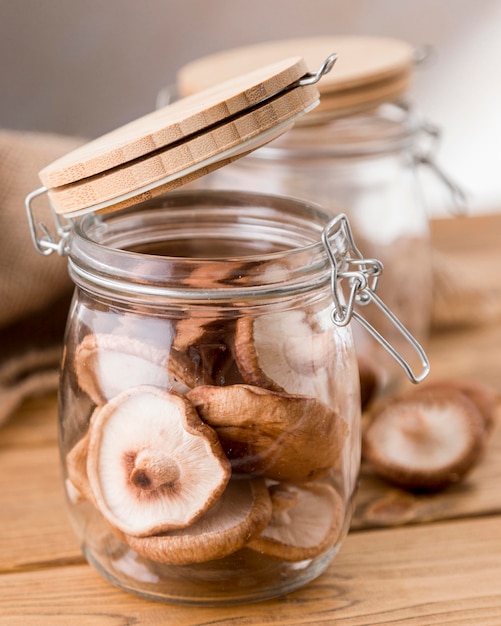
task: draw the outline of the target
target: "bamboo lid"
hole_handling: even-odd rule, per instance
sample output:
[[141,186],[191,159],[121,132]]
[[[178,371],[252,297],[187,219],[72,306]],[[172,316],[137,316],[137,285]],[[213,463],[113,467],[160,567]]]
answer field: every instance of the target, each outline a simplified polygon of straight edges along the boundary
[[179,100],[163,108],[152,112],[86,144],[55,161],[40,171],[39,176],[48,193],[55,211],[72,217],[86,212],[115,210],[152,197],[180,186],[261,146],[283,133],[300,117],[318,104],[319,94],[315,85],[298,82],[309,72],[302,57],[294,56],[254,69]]
[[315,68],[328,54],[335,52],[338,56],[334,70],[319,83],[321,101],[314,115],[325,113],[339,116],[372,107],[383,102],[397,99],[410,87],[414,60],[414,48],[407,42],[391,38],[352,36],[333,36],[283,40],[253,45],[224,51],[192,61],[180,69],[177,76],[177,88],[181,95],[191,94],[206,88],[215,82],[228,79],[242,70],[246,71],[290,54],[292,50],[303,56],[309,69]]

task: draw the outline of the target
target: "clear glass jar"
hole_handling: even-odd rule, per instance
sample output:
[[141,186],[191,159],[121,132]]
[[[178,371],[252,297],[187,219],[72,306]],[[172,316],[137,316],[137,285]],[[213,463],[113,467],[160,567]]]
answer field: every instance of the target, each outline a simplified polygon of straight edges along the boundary
[[[417,173],[421,140],[427,132],[410,111],[403,106],[387,103],[369,111],[335,119],[310,113],[311,124],[298,125],[272,143],[194,183],[199,188],[253,190],[296,197],[318,203],[331,215],[346,212],[361,252],[366,257],[375,257],[383,263],[385,277],[378,288],[378,293],[393,312],[420,343],[427,343],[431,312],[431,260],[428,218]],[[355,326],[355,341],[358,353],[366,362],[374,364],[380,376],[380,387],[389,391],[400,382],[401,371],[385,351]],[[364,315],[397,349],[402,349],[403,338],[388,319],[377,308],[367,309]]]
[[[321,239],[328,216],[304,201],[255,194],[189,191],[172,193],[122,211],[76,218],[64,246],[76,291],[67,327],[60,391],[60,437],[63,468],[70,517],[87,559],[104,577],[121,588],[155,599],[190,604],[210,605],[252,601],[286,593],[319,576],[336,554],[349,527],[360,458],[360,396],[357,363],[350,325],[338,326],[332,322],[331,264]],[[345,239],[338,233],[330,239],[330,249],[342,269],[347,249]]]

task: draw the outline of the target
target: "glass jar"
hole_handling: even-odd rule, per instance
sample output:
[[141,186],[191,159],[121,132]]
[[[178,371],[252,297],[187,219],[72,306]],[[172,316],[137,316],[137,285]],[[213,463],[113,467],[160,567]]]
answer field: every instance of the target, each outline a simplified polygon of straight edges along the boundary
[[[327,216],[305,202],[248,194],[177,192],[136,207],[103,216],[90,215],[76,220],[66,244],[70,273],[77,287],[67,328],[60,397],[61,454],[71,519],[86,557],[104,577],[120,587],[153,598],[192,604],[212,604],[250,601],[283,594],[320,575],[337,552],[349,526],[360,456],[360,402],[357,364],[350,326],[333,325],[330,264],[320,238]],[[347,244],[340,235],[332,239],[333,254],[342,268]]]
[[[419,341],[425,343],[429,333],[431,310],[432,263],[428,219],[415,165],[420,161],[420,140],[427,132],[411,112],[403,106],[386,103],[370,111],[333,119],[313,113],[306,117],[313,122],[298,125],[272,143],[193,184],[198,188],[256,190],[310,200],[321,205],[331,216],[342,212],[347,214],[359,248],[364,256],[377,258],[383,263],[385,278],[378,288],[378,293],[389,307]],[[400,382],[400,369],[384,350],[356,327],[355,340],[360,358],[374,365],[379,373],[381,388],[389,391]],[[365,311],[365,317],[400,350],[404,339],[380,309],[372,308]]]

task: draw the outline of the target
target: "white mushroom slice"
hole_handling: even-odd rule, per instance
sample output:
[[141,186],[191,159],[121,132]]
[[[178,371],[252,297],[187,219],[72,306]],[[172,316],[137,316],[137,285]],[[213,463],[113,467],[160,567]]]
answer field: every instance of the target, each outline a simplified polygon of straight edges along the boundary
[[480,412],[467,397],[445,388],[412,393],[406,397],[396,398],[378,407],[372,414],[363,435],[363,456],[380,475],[401,487],[413,489],[439,489],[459,480],[470,470],[479,459],[485,447],[486,438],[484,421]]
[[190,525],[215,503],[225,488],[230,476],[230,465],[213,430],[202,422],[192,404],[183,396],[148,386],[139,386],[115,397],[103,407],[96,410],[91,421],[87,463],[87,473],[96,505],[109,522],[124,533],[141,536]]
[[182,565],[205,562],[225,557],[244,547],[250,537],[259,532],[266,526],[271,517],[272,507],[269,493],[263,479],[252,480],[231,480],[217,503],[199,519],[187,528],[162,534],[142,538],[125,536],[127,542],[140,556],[162,563]]
[[227,455],[231,459],[233,471],[265,476],[279,480],[303,481],[311,479],[329,472],[338,460],[348,433],[348,425],[337,413],[321,402],[313,398],[276,392],[248,385],[233,385],[228,387],[200,386],[190,391],[187,397],[192,401],[203,420],[215,429]]
[[235,357],[245,382],[276,391],[285,391],[289,393],[318,396],[318,389],[330,387],[324,380],[328,375],[327,367],[332,356],[329,352],[332,346],[331,334],[322,328],[312,328],[305,311],[291,310],[269,315],[257,316],[256,318],[242,317],[237,322],[235,345]]
[[180,393],[186,392],[189,387],[169,373],[169,353],[144,342],[121,335],[107,334],[92,334],[85,337],[77,349],[75,357],[75,369],[80,387],[86,392],[97,405],[102,404],[124,390],[143,384],[153,385],[166,389],[171,389]]
[[248,547],[264,554],[288,561],[299,561],[313,558],[335,545],[341,535],[345,513],[342,499],[332,486],[321,483],[311,483],[300,486],[281,484],[270,487],[273,510],[270,522],[259,535],[250,540]]

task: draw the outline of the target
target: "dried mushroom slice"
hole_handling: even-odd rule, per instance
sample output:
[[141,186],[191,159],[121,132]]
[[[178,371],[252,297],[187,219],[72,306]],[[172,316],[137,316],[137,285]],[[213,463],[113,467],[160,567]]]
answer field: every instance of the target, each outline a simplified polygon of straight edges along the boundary
[[301,486],[280,483],[271,487],[272,515],[269,523],[260,534],[249,541],[248,547],[256,551],[287,561],[300,561],[313,558],[335,545],[341,535],[344,519],[344,506],[341,498],[334,488],[327,484],[321,483],[305,484]]
[[362,356],[358,356],[357,360],[359,373],[361,405],[362,411],[365,411],[377,397],[382,387],[382,377],[375,362],[370,358]]
[[195,384],[190,384],[190,388],[199,384],[210,384],[225,385],[243,381],[235,362],[233,354],[234,327],[236,323],[230,319],[208,319],[206,314],[198,314],[194,312],[188,317],[178,321],[176,328],[176,334],[173,344],[173,349],[186,361],[190,361],[192,373],[192,378]]
[[140,537],[125,536],[125,540],[138,554],[153,561],[168,564],[183,565],[205,562],[225,557],[244,547],[250,537],[262,530],[270,520],[272,507],[268,490],[263,479],[235,480],[230,481],[221,497],[214,506],[190,526],[184,529],[147,537]]
[[326,367],[329,363],[330,339],[331,335],[321,328],[313,328],[305,311],[291,310],[269,315],[258,316],[254,318],[244,316],[237,321],[235,341],[235,357],[245,382],[275,391],[317,396],[319,388],[324,387],[324,378],[329,375]]
[[501,400],[501,395],[494,389],[485,384],[478,381],[456,378],[452,378],[430,382],[416,389],[414,393],[418,394],[432,390],[438,390],[443,389],[464,395],[470,399],[480,412],[484,420],[486,432],[490,435],[494,427],[496,418],[496,412]]
[[127,389],[143,384],[153,385],[183,393],[190,388],[179,379],[184,369],[179,366],[173,373],[169,373],[170,361],[168,352],[159,349],[152,345],[122,335],[108,334],[90,334],[85,337],[76,350],[75,359],[75,369],[79,385],[91,398],[95,404],[100,405]]
[[87,473],[96,505],[107,520],[125,534],[142,536],[190,525],[217,501],[230,478],[230,465],[213,430],[202,422],[192,404],[183,396],[148,386],[139,386],[115,397],[103,407],[95,411],[91,422],[87,461]]
[[380,475],[395,484],[408,489],[438,489],[460,480],[478,461],[485,447],[486,438],[483,418],[473,403],[466,397],[445,389],[431,390],[394,399],[378,407],[372,414],[363,435],[363,456]]
[[65,482],[66,491],[71,501],[75,503],[85,500],[93,501],[92,493],[88,479],[86,466],[89,440],[89,431],[73,446],[66,456],[66,464],[67,478]]
[[234,471],[264,476],[278,480],[305,481],[327,473],[339,459],[348,431],[347,423],[334,411],[316,399],[267,390],[249,385],[233,385],[228,387],[200,386],[189,392],[187,397],[192,401],[203,420],[215,429]]

